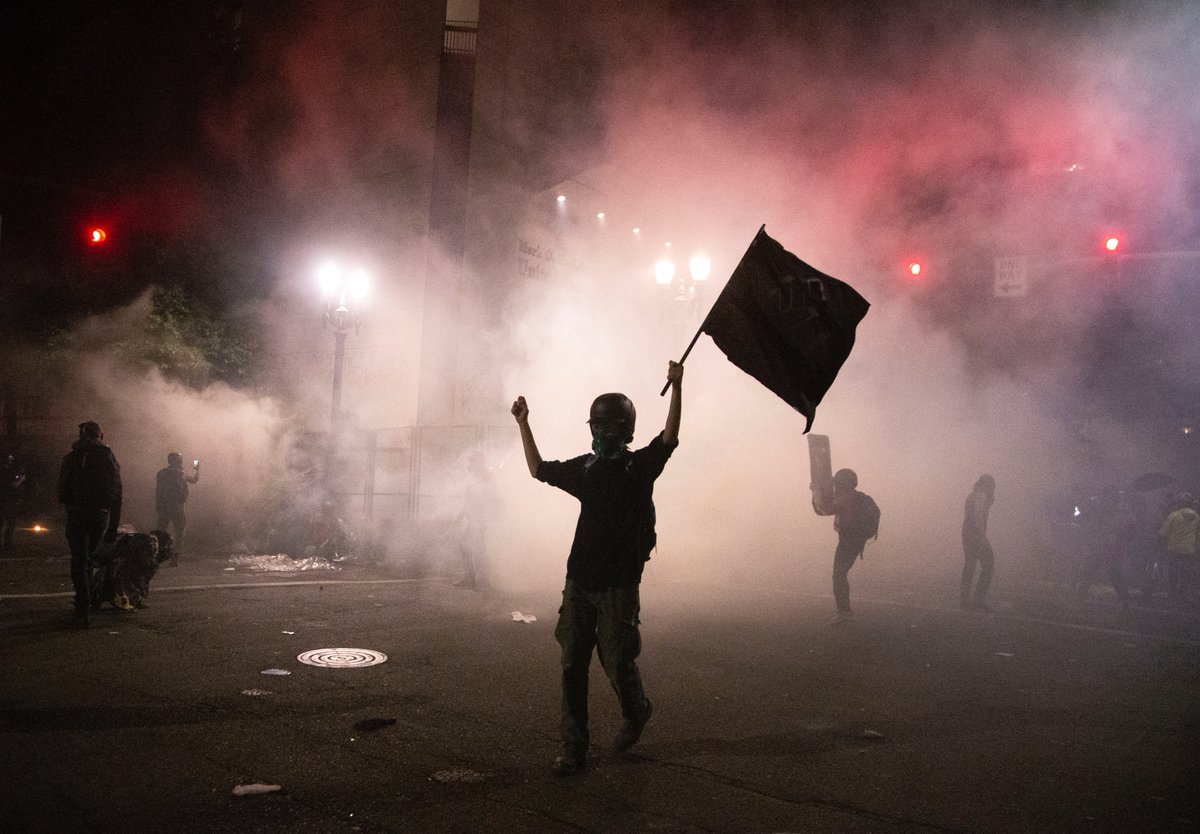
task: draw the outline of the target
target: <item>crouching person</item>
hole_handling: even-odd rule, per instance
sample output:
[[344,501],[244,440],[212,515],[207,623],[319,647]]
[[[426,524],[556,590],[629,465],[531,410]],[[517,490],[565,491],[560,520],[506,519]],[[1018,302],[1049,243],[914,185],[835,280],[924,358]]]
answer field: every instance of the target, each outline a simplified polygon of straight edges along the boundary
[[97,567],[96,578],[93,584],[92,609],[99,609],[105,602],[121,610],[145,609],[151,580],[161,564],[171,559],[174,554],[172,536],[164,530],[155,530],[148,533],[121,533],[112,544],[96,553],[95,559]]

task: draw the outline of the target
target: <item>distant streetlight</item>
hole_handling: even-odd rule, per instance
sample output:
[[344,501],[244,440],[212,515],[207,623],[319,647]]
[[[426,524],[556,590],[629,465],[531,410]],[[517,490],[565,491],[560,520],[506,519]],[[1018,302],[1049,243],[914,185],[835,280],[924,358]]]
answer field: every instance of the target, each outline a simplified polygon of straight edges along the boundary
[[676,267],[673,261],[663,258],[656,262],[654,268],[655,279],[657,284],[661,287],[669,287],[673,282],[676,271]]
[[689,311],[693,311],[702,298],[704,288],[711,272],[711,260],[701,252],[697,252],[688,262],[688,270],[686,274],[678,273],[674,261],[669,257],[660,258],[654,265],[655,283],[661,288],[664,301],[670,296],[674,302],[685,305]]
[[334,330],[335,346],[331,415],[331,424],[335,429],[340,409],[341,391],[346,338],[351,328],[357,331],[362,307],[369,289],[369,276],[362,267],[347,268],[334,261],[327,261],[320,266],[317,273],[318,282],[326,306],[325,321]]

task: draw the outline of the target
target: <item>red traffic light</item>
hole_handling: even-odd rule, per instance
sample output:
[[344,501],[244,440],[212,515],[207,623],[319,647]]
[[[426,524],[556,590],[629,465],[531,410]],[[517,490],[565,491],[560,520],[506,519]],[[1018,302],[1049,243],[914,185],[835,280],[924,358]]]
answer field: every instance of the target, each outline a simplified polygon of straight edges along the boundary
[[1107,235],[1104,240],[1104,249],[1108,252],[1117,252],[1121,246],[1122,240],[1116,235]]
[[919,260],[911,260],[906,264],[905,269],[908,276],[912,278],[919,278],[922,276],[924,269],[923,262]]
[[98,226],[89,228],[87,235],[88,244],[95,246],[103,244],[107,240],[108,236],[107,231],[103,228]]

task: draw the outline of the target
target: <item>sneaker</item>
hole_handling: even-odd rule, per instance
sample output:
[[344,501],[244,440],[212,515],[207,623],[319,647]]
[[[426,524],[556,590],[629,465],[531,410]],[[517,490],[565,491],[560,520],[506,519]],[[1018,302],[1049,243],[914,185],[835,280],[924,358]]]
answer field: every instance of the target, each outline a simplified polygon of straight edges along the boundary
[[854,617],[852,611],[840,611],[830,623],[832,625],[840,625],[844,623],[852,621]]
[[633,746],[639,740],[645,726],[652,714],[652,703],[647,698],[645,715],[640,722],[625,721],[613,742],[613,748],[615,752],[624,752]]
[[568,751],[554,759],[551,768],[553,775],[561,777],[576,775],[586,771],[586,754]]

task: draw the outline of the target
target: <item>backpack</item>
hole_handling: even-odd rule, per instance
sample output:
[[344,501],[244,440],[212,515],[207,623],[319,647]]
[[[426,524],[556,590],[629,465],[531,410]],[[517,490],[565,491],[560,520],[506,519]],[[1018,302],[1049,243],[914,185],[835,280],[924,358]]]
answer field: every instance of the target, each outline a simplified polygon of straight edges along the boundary
[[66,456],[64,463],[65,493],[59,497],[70,506],[110,508],[117,503],[120,487],[115,462],[108,447],[98,445],[74,450]]
[[843,533],[853,541],[865,542],[878,536],[881,512],[876,502],[868,494],[860,493],[859,501],[851,517],[843,522]]

